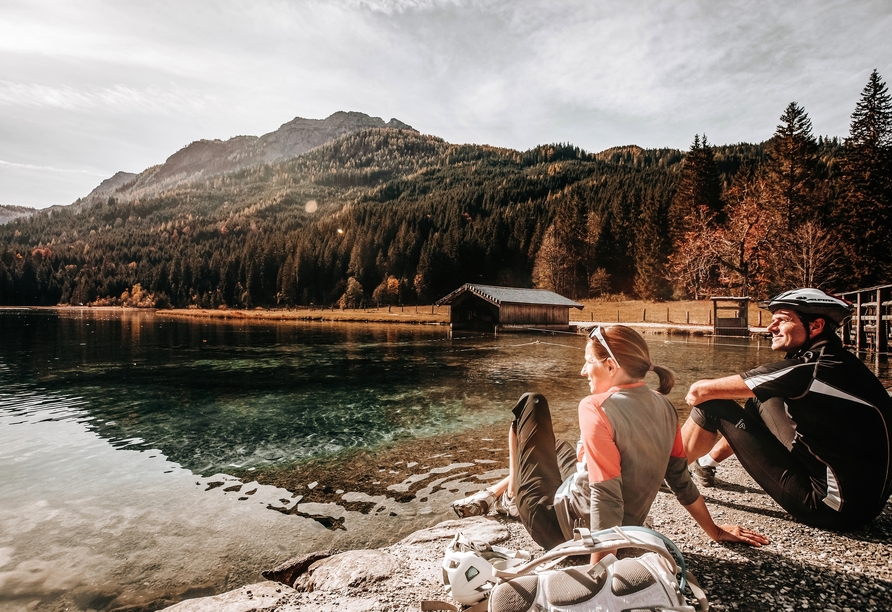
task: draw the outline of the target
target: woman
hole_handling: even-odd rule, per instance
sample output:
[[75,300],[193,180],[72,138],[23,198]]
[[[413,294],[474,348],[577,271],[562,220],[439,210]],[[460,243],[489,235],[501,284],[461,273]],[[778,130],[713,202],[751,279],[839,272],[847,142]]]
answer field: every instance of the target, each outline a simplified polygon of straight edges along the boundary
[[[762,535],[735,525],[716,525],[689,474],[675,409],[665,396],[673,388],[674,376],[669,369],[652,364],[645,339],[632,328],[619,325],[594,328],[589,336],[581,375],[588,379],[591,394],[579,403],[580,442],[576,453],[565,441],[555,441],[547,400],[539,394],[524,394],[513,409],[514,417],[509,434],[509,477],[483,491],[452,504],[459,517],[487,513],[501,497],[503,506],[513,504],[522,522],[537,543],[548,550],[571,538],[573,524],[584,525],[595,531],[621,525],[642,525],[664,479],[684,507],[714,541],[744,542],[757,547],[769,541]],[[658,392],[649,391],[643,379],[652,370],[659,378]]]

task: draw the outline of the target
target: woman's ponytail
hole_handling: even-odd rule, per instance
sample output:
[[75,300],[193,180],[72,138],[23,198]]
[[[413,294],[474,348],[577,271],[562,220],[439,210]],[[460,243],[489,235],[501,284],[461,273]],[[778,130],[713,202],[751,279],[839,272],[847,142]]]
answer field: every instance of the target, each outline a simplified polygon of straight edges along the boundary
[[659,379],[659,386],[657,390],[660,394],[666,395],[673,389],[675,382],[675,377],[673,372],[667,368],[662,366],[654,365],[652,367],[654,373],[656,373]]

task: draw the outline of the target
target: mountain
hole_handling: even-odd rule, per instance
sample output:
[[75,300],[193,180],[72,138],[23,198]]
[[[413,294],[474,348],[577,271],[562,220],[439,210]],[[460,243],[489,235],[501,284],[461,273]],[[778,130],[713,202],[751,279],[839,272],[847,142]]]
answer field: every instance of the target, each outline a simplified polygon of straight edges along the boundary
[[162,164],[151,167],[138,174],[119,172],[102,183],[78,203],[80,207],[112,196],[119,200],[129,200],[151,196],[184,184],[221,174],[235,172],[255,165],[276,163],[301,155],[317,147],[347,134],[371,128],[385,128],[415,131],[412,127],[394,118],[387,122],[360,112],[339,111],[322,120],[297,117],[272,132],[259,136],[238,136],[225,140],[200,140],[192,143],[173,154]]
[[20,206],[4,205],[0,205],[0,226],[13,220],[21,218],[26,218],[37,212],[36,209]]
[[[685,159],[684,151],[622,146],[593,155],[567,143],[542,145],[526,151],[471,144],[454,145],[393,120],[389,123],[357,113],[339,113],[322,121],[297,119],[264,136],[194,143],[139,175],[116,174],[77,206],[55,207],[0,226],[0,305],[111,304],[219,308],[291,307],[309,305],[428,304],[467,282],[524,287],[549,287],[573,299],[603,293],[666,292],[666,263],[673,253],[669,235],[671,204]],[[764,156],[763,146],[741,144],[715,148],[718,170],[746,167]],[[366,123],[373,124],[315,145],[332,134]]]
[[128,184],[131,184],[139,175],[128,172],[120,171],[111,177],[103,181],[84,199],[91,200],[98,197],[103,196],[107,197]]
[[[570,144],[545,145],[525,151],[469,144],[456,145],[392,123],[348,133],[294,157],[211,175],[207,163],[187,166],[186,149],[167,161],[184,176],[197,177],[160,192],[133,197],[147,173],[92,202],[50,210],[0,228],[0,304],[139,304],[244,308],[343,303],[347,308],[363,304],[430,303],[466,282],[531,286],[553,276],[570,297],[584,295],[590,275],[608,270],[612,290],[629,292],[636,277],[636,239],[644,212],[650,224],[662,222],[680,165],[665,162],[682,156],[678,152],[640,151],[647,164],[606,162]],[[217,145],[237,144],[253,155],[283,156],[289,132],[299,133],[300,120],[271,137],[233,139]]]

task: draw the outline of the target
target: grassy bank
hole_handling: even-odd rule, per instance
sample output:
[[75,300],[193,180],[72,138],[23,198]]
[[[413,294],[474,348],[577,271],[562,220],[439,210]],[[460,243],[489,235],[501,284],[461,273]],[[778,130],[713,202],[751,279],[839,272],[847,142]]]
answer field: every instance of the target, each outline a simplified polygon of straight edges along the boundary
[[[219,310],[193,309],[159,310],[158,316],[224,319],[299,320],[390,323],[445,324],[449,322],[449,306],[418,305],[414,306],[394,306],[375,308],[343,309],[324,307],[305,307],[290,309],[257,309],[251,310],[223,309]],[[586,321],[632,323],[662,323],[700,325],[711,325],[713,304],[711,300],[659,302],[640,300],[578,300],[584,306],[583,310],[571,309],[570,321]],[[760,315],[767,324],[765,313],[754,304],[749,305],[749,320],[751,325],[760,325]]]
[[252,310],[224,309],[213,310],[207,309],[177,309],[156,311],[156,316],[192,318],[275,321],[327,321],[377,323],[395,323],[444,325],[449,323],[449,306],[417,305],[419,306],[392,306],[388,307],[347,309],[315,307],[308,307],[284,309],[270,309],[260,308]]

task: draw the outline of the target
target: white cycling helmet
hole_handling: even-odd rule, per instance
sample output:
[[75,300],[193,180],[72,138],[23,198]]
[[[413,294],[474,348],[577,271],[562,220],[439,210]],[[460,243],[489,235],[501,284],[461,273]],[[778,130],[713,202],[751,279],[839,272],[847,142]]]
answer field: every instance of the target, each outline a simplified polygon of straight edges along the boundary
[[447,551],[443,564],[443,578],[446,589],[453,599],[465,605],[472,605],[484,599],[493,587],[496,581],[493,565],[474,552]]
[[443,570],[443,581],[447,591],[453,599],[465,605],[471,605],[481,601],[488,596],[496,582],[496,570],[504,570],[529,561],[531,557],[527,551],[518,551],[469,540],[459,532],[446,549],[442,566]]
[[802,288],[783,292],[770,300],[762,307],[772,312],[781,308],[787,308],[808,315],[820,316],[834,325],[838,327],[844,324],[853,314],[854,307],[851,303],[829,295],[819,289],[811,288]]

